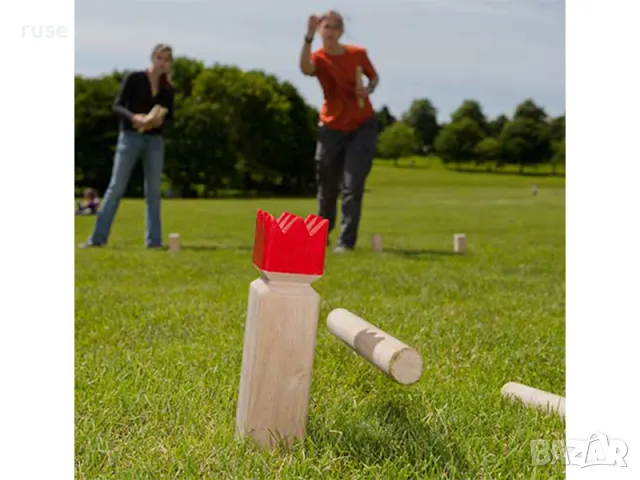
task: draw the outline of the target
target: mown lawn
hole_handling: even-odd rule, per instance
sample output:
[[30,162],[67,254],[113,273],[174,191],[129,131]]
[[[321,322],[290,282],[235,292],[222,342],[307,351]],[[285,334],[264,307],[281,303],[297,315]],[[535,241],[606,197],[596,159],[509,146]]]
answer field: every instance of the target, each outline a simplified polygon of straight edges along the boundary
[[[233,439],[249,282],[258,276],[250,261],[257,207],[278,215],[285,210],[304,215],[315,211],[315,200],[166,200],[163,205],[164,233],[180,232],[184,249],[178,254],[143,249],[144,208],[142,200],[125,200],[116,219],[109,248],[76,253],[76,470],[78,479],[160,479],[365,478],[414,479],[437,478],[564,478],[564,465],[533,467],[529,441],[564,439],[564,421],[502,400],[499,389],[508,381],[517,381],[564,395],[565,200],[563,179],[451,172],[436,168],[396,168],[381,163],[375,167],[368,184],[359,250],[349,255],[327,254],[325,277],[313,285],[323,299],[312,387],[307,439],[289,452],[261,453]],[[421,351],[425,366],[422,381],[411,387],[398,386],[335,339],[325,328],[326,314],[335,307],[345,307]],[[451,255],[453,233],[466,233],[469,244],[468,255]],[[86,239],[95,219],[76,218],[76,241]],[[371,253],[371,234],[381,233],[386,252]],[[536,197],[530,193],[534,182],[541,189]]]

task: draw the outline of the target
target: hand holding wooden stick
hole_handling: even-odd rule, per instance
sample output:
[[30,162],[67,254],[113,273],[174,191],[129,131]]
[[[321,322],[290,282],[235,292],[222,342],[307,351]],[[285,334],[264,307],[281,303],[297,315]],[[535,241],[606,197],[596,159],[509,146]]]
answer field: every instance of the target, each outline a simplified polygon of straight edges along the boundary
[[145,116],[145,122],[146,126],[141,127],[137,130],[141,133],[151,128],[150,126],[154,121],[158,119],[163,120],[167,113],[168,109],[159,105],[154,105],[150,112]]

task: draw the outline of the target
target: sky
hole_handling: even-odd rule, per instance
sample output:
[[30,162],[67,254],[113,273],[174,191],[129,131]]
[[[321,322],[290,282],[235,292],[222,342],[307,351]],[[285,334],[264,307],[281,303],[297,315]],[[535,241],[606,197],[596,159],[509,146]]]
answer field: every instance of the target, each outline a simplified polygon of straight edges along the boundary
[[[75,27],[76,73],[92,76],[124,69],[142,69],[149,65],[150,49],[159,42],[172,44],[175,55],[192,57],[207,63],[233,64],[245,69],[261,69],[295,85],[308,102],[318,107],[322,104],[322,93],[316,79],[303,76],[298,69],[298,59],[309,15],[336,8],[346,19],[344,42],[364,46],[380,76],[380,85],[371,98],[376,110],[386,104],[395,116],[401,116],[415,98],[429,98],[437,109],[439,121],[447,121],[454,110],[466,99],[477,99],[490,119],[503,113],[511,117],[517,104],[530,97],[554,117],[565,112],[565,0],[335,0],[331,3],[309,0],[76,0]],[[316,38],[313,48],[321,46]]]

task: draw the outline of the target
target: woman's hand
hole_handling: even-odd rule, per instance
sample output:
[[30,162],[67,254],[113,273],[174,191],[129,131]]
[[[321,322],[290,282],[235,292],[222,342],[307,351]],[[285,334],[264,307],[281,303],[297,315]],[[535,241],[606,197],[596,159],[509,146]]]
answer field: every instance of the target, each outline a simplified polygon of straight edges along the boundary
[[313,37],[317,31],[318,28],[322,20],[322,17],[319,17],[315,15],[311,15],[308,20],[308,29],[307,36],[309,37]]
[[134,114],[131,118],[132,125],[137,129],[144,128],[146,127],[148,123],[145,115],[139,114]]
[[162,115],[158,115],[154,117],[147,124],[148,127],[154,128],[158,127],[163,124],[164,119]]

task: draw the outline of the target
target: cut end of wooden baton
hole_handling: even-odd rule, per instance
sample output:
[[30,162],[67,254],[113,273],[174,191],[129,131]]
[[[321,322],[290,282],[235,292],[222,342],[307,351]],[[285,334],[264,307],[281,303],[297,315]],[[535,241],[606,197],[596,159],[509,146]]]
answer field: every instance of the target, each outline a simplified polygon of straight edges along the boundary
[[403,385],[410,385],[415,383],[420,379],[422,374],[423,362],[419,352],[349,311],[343,308],[336,308],[329,313],[326,321],[328,330],[336,337],[348,346],[356,353],[368,361],[386,374],[395,381]]
[[414,348],[408,348],[401,350],[392,358],[389,369],[391,377],[395,379],[399,383],[403,385],[411,385],[417,383],[420,379],[422,375],[423,365],[422,359],[419,353]]

